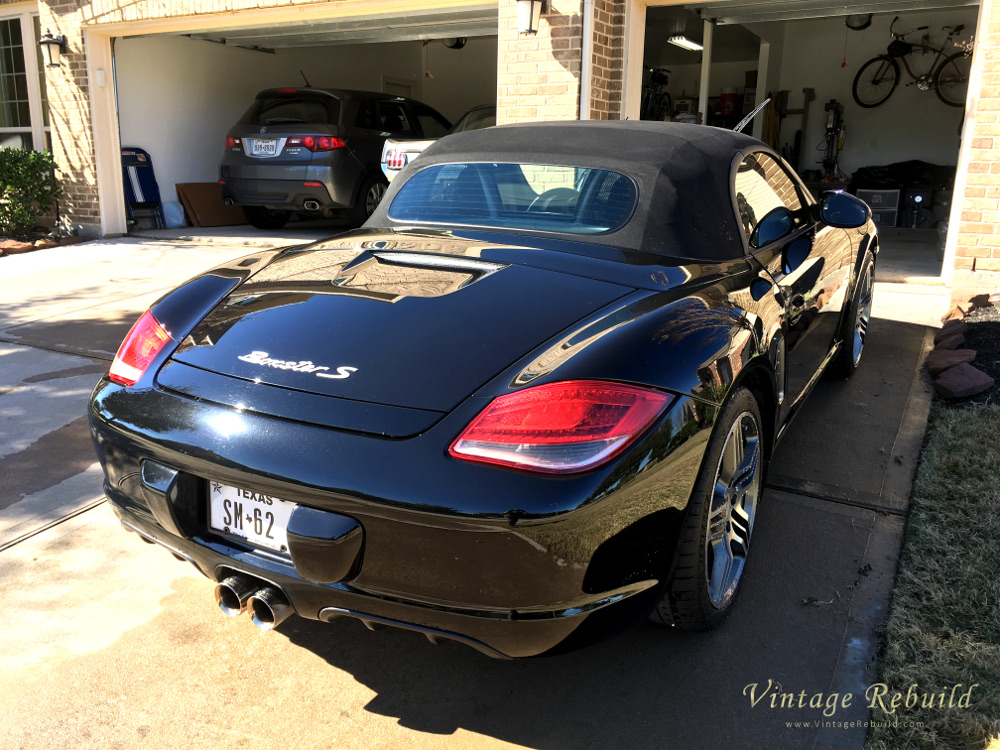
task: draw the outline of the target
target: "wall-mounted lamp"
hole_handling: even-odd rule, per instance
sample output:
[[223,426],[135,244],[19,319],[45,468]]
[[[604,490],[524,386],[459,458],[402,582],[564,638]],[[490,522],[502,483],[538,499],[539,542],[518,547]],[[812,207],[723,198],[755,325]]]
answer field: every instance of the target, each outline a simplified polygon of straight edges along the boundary
[[690,39],[683,35],[675,35],[667,38],[668,44],[669,43],[687,50],[694,51],[699,51],[703,50],[703,45]]
[[45,34],[40,39],[38,43],[42,50],[44,62],[47,67],[58,67],[61,63],[61,55],[67,52],[67,41],[65,35],[54,36],[47,30]]
[[540,18],[543,8],[544,0],[516,0],[517,4],[518,26],[518,31],[522,34],[536,34],[539,28]]

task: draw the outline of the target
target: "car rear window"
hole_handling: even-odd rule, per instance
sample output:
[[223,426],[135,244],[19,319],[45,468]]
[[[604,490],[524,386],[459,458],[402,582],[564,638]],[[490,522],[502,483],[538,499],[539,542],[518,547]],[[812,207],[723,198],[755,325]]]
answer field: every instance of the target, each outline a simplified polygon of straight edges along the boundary
[[329,97],[274,96],[257,99],[244,116],[243,123],[254,125],[273,125],[285,123],[312,123],[335,124],[339,121],[339,100]]
[[430,166],[411,176],[395,196],[388,210],[389,219],[407,223],[440,223],[552,232],[578,235],[597,234],[613,231],[624,225],[633,214],[637,194],[634,181],[620,173],[584,167],[512,163],[455,163]]

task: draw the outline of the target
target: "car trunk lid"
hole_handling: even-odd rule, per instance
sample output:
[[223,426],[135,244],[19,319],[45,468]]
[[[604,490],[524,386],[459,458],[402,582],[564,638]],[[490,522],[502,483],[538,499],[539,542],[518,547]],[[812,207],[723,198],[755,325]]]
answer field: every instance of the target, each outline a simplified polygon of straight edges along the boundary
[[358,401],[442,412],[449,411],[492,377],[571,324],[631,291],[627,286],[548,270],[455,255],[353,249],[302,250],[287,252],[230,294],[184,340],[172,359],[208,371],[256,383]]

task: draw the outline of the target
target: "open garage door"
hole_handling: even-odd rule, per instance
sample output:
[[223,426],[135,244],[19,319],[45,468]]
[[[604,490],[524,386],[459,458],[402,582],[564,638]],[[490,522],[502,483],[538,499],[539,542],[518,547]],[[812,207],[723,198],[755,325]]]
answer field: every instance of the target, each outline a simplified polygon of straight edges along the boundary
[[497,5],[484,5],[445,10],[426,10],[332,19],[300,20],[293,23],[253,23],[254,12],[226,16],[225,25],[186,33],[123,35],[114,40],[115,81],[120,144],[145,149],[151,156],[164,203],[178,200],[176,185],[216,183],[228,132],[251,106],[261,90],[306,87],[368,91],[407,97],[425,103],[452,123],[472,106],[496,103]]
[[[961,0],[891,0],[843,5],[817,0],[792,0],[788,2],[732,2],[648,8],[644,57],[643,114],[650,119],[701,119],[711,125],[731,127],[767,95],[773,98],[771,111],[755,120],[754,134],[782,152],[816,194],[829,188],[857,191],[874,207],[884,238],[907,242],[904,260],[892,277],[939,277],[965,118],[964,105],[971,59],[962,52],[970,51],[978,16],[978,5]],[[865,69],[870,59],[883,55],[894,38],[890,32],[907,33],[892,60]],[[964,77],[964,84],[939,91],[935,74],[943,67],[942,81]],[[874,91],[865,74],[884,69]],[[946,66],[947,56],[961,57],[953,69]],[[705,58],[712,60],[706,71],[701,62]]]

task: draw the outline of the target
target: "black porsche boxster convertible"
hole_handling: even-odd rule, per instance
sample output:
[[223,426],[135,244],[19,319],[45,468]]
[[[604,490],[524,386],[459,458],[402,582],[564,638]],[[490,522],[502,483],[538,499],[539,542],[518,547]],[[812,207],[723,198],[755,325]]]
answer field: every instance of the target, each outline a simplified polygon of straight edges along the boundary
[[850,195],[831,191],[817,203],[779,156],[754,138],[708,127],[646,122],[565,122],[501,127],[444,137],[401,173],[365,227],[312,245],[260,252],[206,272],[158,300],[136,323],[92,396],[90,422],[112,506],[126,528],[188,560],[213,581],[222,612],[235,616],[249,609],[258,627],[273,628],[290,614],[326,621],[347,617],[463,642],[493,656],[532,656],[574,648],[645,618],[694,630],[717,626],[733,605],[746,564],[768,459],[782,432],[825,369],[849,375],[860,363],[871,313],[877,239],[867,206]]

